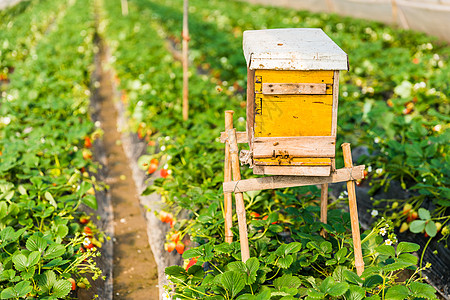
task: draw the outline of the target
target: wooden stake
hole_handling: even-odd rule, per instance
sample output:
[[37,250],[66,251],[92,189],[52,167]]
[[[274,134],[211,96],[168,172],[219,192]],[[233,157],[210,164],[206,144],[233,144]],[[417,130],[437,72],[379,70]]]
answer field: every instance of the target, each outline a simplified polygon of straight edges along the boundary
[[128,4],[127,0],[121,0],[122,15],[125,16],[129,15],[128,14]]
[[[356,200],[355,185],[355,180],[347,181],[347,185],[349,204],[350,215],[351,221],[352,235],[354,246],[355,264],[358,276],[359,275],[360,277],[364,270],[364,264],[362,254],[360,234],[357,206]],[[351,152],[350,143],[345,143],[341,145],[343,150],[344,162],[346,168],[352,168],[353,166]]]
[[[326,224],[327,222],[327,216],[328,196],[328,183],[323,183],[325,184],[321,184],[321,200],[320,204],[321,212],[320,218],[321,222]],[[326,236],[326,232],[324,228],[323,227],[320,234],[325,238]]]
[[[249,251],[248,238],[245,207],[243,196],[242,192],[234,191],[235,195],[236,207],[236,212],[238,219],[240,241],[242,262],[243,260],[244,264],[250,257]],[[228,137],[228,142],[230,146],[231,162],[233,178],[234,181],[238,181],[241,180],[240,167],[239,162],[237,141],[236,138],[236,131],[234,128],[227,131]]]
[[[232,224],[232,192],[224,192],[224,199],[225,221],[225,242],[230,243],[233,241],[233,235],[231,230]],[[230,147],[228,143],[225,143],[225,152],[224,175],[224,182],[230,182],[232,179],[232,174],[230,154]],[[225,132],[233,128],[233,117],[234,111],[230,110],[225,111]]]
[[302,186],[315,185],[327,183],[335,183],[348,181],[354,179],[358,180],[364,178],[364,173],[365,165],[361,165],[350,168],[346,168],[338,169],[329,176],[288,176],[282,175],[272,176],[268,176],[257,178],[244,179],[239,181],[232,181],[227,183],[223,183],[223,190],[226,192],[241,191],[239,192],[256,191],[270,189],[276,189],[281,188]]
[[182,45],[183,67],[183,120],[187,121],[188,117],[189,106],[188,99],[188,69],[189,65],[188,58],[188,44],[189,40],[188,17],[188,6],[189,8],[188,0],[184,0],[183,21],[183,29],[182,36],[183,40]]

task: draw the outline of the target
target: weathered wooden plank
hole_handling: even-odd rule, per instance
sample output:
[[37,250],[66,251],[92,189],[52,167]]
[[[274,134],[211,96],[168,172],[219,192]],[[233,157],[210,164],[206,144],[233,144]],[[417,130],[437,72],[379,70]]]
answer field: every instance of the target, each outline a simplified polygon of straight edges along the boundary
[[331,136],[300,136],[298,137],[256,137],[254,141],[253,154],[254,158],[272,157],[275,152],[275,156],[280,152],[287,152],[289,156],[298,157],[326,157],[331,158],[335,157],[335,137]]
[[331,173],[331,166],[295,166],[283,165],[279,166],[267,165],[263,166],[259,165],[255,165],[253,168],[253,173],[257,175],[283,175],[306,176],[329,176]]
[[223,184],[223,188],[224,192],[229,192],[238,191],[242,192],[263,190],[268,189],[274,189],[290,187],[313,185],[328,183],[344,182],[351,180],[358,180],[364,178],[364,173],[365,165],[360,165],[347,168],[338,169],[329,176],[323,177],[318,176],[314,177],[290,176],[269,176],[258,178],[244,179],[244,180],[228,182]]
[[296,94],[326,94],[327,89],[326,84],[322,83],[272,83],[262,82],[262,93],[265,94],[277,95]]
[[[355,187],[355,183],[352,179],[347,181],[347,186],[349,205],[350,218],[351,222],[353,245],[354,245],[355,265],[357,273],[360,277],[364,270],[364,263],[362,253],[360,234],[360,230],[358,218],[358,214]],[[346,168],[353,168],[353,164],[352,160],[350,144],[348,143],[343,143],[341,146],[343,150],[344,162]]]
[[[231,230],[232,224],[232,193],[224,193],[224,211],[225,218],[224,216],[225,222],[225,242],[230,243],[233,241],[233,234]],[[232,181],[232,171],[230,151],[230,147],[229,143],[225,143],[225,150],[224,173],[224,182],[228,182]],[[225,113],[225,130],[227,131],[233,128],[233,115],[234,111],[228,109]]]
[[[255,90],[255,84],[254,80],[255,76],[255,71],[253,70],[248,69],[247,72],[247,111],[246,109],[247,125],[246,129],[247,131],[247,141],[249,145],[250,149],[252,146],[252,141],[254,129],[254,117],[255,93],[254,88]],[[239,142],[239,137],[238,139],[238,144]]]
[[332,106],[331,133],[332,136],[336,136],[337,128],[337,120],[338,108],[339,88],[339,71],[335,71],[334,73],[333,86],[333,101]]
[[[237,143],[246,143],[248,142],[247,137],[247,132],[236,132],[237,138]],[[227,135],[226,132],[221,132],[220,138],[220,142],[223,143],[225,143],[227,139]]]
[[[235,192],[236,212],[238,220],[239,233],[241,250],[241,258],[244,263],[249,259],[250,255],[249,253],[248,236],[245,206],[242,192],[236,191]],[[239,152],[236,136],[236,131],[235,128],[227,130],[227,134],[229,137],[228,143],[230,147],[230,151],[232,172],[233,180],[238,182],[241,180],[240,167],[238,155],[238,150]]]

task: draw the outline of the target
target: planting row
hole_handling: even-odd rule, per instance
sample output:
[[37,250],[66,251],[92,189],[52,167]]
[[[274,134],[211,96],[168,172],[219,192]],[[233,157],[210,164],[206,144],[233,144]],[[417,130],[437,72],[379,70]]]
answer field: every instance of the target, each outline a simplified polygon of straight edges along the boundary
[[2,86],[0,133],[0,299],[58,299],[70,297],[69,293],[77,287],[85,288],[89,284],[88,275],[96,279],[102,274],[92,259],[99,254],[97,247],[101,246],[101,238],[89,218],[80,209],[81,204],[96,208],[95,188],[100,188],[93,175],[97,168],[91,160],[92,154],[89,149],[93,141],[100,133],[90,121],[88,116],[90,75],[93,62],[93,41],[94,29],[91,0],[70,1],[63,5],[58,1],[35,1],[1,25],[9,28],[1,31],[3,46],[2,66],[8,69],[9,83]]
[[[266,192],[245,193],[251,258],[244,264],[241,260],[237,228],[233,226],[234,240],[231,244],[224,243],[224,226],[221,185],[223,178],[223,145],[218,142],[224,111],[228,109],[236,110],[235,125],[239,131],[244,129],[245,102],[242,93],[235,93],[244,87],[243,75],[234,79],[221,74],[221,70],[235,70],[235,66],[209,70],[217,76],[196,74],[197,66],[191,67],[190,92],[191,119],[183,123],[181,115],[181,66],[166,49],[169,25],[180,19],[176,9],[142,0],[129,1],[130,14],[124,18],[118,5],[104,1],[105,17],[102,26],[112,53],[114,68],[118,75],[117,82],[122,90],[122,100],[128,109],[129,129],[148,143],[148,154],[140,158],[140,166],[149,174],[158,172],[160,177],[144,193],[160,192],[165,209],[159,213],[161,221],[170,223],[172,228],[167,237],[167,251],[176,251],[184,256],[185,267],[173,266],[165,270],[174,285],[166,288],[169,296],[191,299],[293,299],[301,297],[308,299],[324,299],[328,297],[351,299],[411,299],[418,298],[435,299],[434,289],[423,283],[417,267],[418,259],[410,253],[418,250],[418,246],[410,243],[398,243],[396,250],[392,245],[397,243],[392,221],[382,220],[361,236],[366,269],[361,277],[355,274],[349,215],[341,210],[330,209],[328,215],[329,225],[319,222],[317,200],[321,194],[315,186]],[[219,45],[210,40],[193,50],[193,56],[208,60],[208,51],[222,51],[234,43],[236,39],[224,28],[215,28],[221,32],[213,31],[223,43]],[[210,37],[214,35],[205,29],[211,25],[207,18],[197,15],[196,8],[192,8],[191,22],[194,34],[198,28],[204,30],[196,36]],[[407,268],[413,270],[409,278],[402,282],[395,281],[399,272]],[[240,49],[240,45],[221,58],[209,56],[224,63]],[[328,230],[327,239],[319,235],[322,229]],[[249,169],[242,169],[243,176],[250,177]],[[219,11],[224,18],[230,9]],[[219,25],[224,20],[218,17],[214,21]],[[171,18],[177,14],[177,20]]]
[[66,2],[43,0],[37,1],[28,1],[22,2],[8,10],[0,11],[0,38],[1,42],[0,49],[0,81],[7,81],[9,73],[13,72],[17,61],[22,61],[29,55],[35,55],[34,48],[36,44],[45,34],[50,28],[51,24],[56,24],[64,14],[70,2]]

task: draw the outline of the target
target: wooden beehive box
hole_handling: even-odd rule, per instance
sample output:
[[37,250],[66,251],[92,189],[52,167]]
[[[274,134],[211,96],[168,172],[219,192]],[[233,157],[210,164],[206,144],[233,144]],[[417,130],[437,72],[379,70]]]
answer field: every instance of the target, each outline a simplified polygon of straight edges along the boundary
[[303,29],[276,29],[244,31],[243,47],[248,70],[247,101],[247,133],[254,174],[314,176],[329,176],[334,165],[338,101],[339,70],[348,70],[348,56],[320,29]]

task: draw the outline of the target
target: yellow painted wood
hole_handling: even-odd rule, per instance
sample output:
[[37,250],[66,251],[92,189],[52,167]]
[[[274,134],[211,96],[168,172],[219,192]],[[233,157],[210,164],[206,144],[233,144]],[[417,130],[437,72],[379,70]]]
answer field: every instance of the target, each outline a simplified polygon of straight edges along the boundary
[[254,127],[255,137],[272,137],[295,136],[331,136],[332,107],[332,95],[282,95],[278,96],[260,95],[255,96],[255,125]]
[[259,164],[268,165],[290,165],[311,166],[318,166],[331,165],[331,159],[329,158],[292,158],[291,163],[287,162],[288,161],[283,160],[281,164],[276,159],[270,158],[263,158],[259,159],[254,159],[255,165],[261,165]]
[[326,89],[332,92],[333,75],[334,71],[289,71],[267,70],[255,70],[255,120],[254,133],[255,137],[312,136],[331,136],[332,109],[333,99],[331,93],[326,95],[264,95],[258,93],[261,84],[257,81],[279,83],[323,83],[330,84],[331,89]]
[[333,79],[334,71],[322,71],[324,70],[316,71],[294,71],[272,70],[255,70],[255,76],[262,76],[263,82],[286,83],[320,83],[333,84]]

